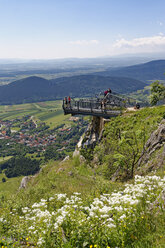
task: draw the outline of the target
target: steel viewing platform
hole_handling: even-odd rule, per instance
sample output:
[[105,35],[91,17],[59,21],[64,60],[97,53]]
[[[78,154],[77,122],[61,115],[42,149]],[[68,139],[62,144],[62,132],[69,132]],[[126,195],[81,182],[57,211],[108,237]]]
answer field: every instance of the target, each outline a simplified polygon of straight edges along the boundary
[[62,108],[63,106],[64,113],[65,115],[69,114],[74,115],[89,115],[107,118],[114,117],[115,117],[121,114],[122,112],[128,105],[131,106],[135,105],[136,103],[124,98],[118,96],[113,94],[109,94],[105,97],[91,98],[75,100],[73,99],[69,102],[64,99]]

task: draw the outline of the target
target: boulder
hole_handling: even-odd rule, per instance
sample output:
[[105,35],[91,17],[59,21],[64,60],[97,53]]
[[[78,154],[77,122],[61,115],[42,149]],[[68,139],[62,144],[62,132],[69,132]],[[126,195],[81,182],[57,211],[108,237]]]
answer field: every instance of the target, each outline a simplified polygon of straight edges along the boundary
[[21,183],[19,189],[25,188],[23,189],[25,189],[29,180],[31,179],[31,176],[26,176],[22,178]]

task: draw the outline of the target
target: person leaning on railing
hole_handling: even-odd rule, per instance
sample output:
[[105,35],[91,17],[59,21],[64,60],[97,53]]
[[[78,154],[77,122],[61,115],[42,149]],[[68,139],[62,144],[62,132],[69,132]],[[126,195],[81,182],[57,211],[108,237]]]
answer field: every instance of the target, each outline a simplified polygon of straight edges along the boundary
[[104,97],[105,99],[110,98],[110,95],[112,92],[110,88],[104,92]]

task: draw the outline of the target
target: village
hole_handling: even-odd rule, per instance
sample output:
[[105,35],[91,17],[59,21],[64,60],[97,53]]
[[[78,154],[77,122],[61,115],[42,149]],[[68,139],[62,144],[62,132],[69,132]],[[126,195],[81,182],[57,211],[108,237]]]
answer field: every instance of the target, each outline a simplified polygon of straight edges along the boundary
[[84,131],[87,125],[87,121],[82,120],[78,117],[70,117],[70,125],[62,124],[53,129],[49,129],[51,128],[45,123],[37,120],[32,116],[28,115],[26,116],[10,120],[0,120],[0,157],[16,155],[15,154],[16,147],[22,147],[30,153],[38,152],[39,153],[46,151],[47,147],[52,146],[58,152],[65,150],[71,151],[74,146]]

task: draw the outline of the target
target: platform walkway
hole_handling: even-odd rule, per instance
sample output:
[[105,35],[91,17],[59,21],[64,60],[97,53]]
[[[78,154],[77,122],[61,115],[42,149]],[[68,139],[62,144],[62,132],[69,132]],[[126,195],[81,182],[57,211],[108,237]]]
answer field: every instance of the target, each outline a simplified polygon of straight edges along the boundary
[[72,99],[70,103],[69,103],[64,100],[63,101],[63,106],[64,114],[79,115],[89,115],[102,117],[106,118],[115,117],[121,114],[123,109],[125,109],[126,108],[127,100],[116,95],[110,94],[106,97],[81,99],[77,100]]

